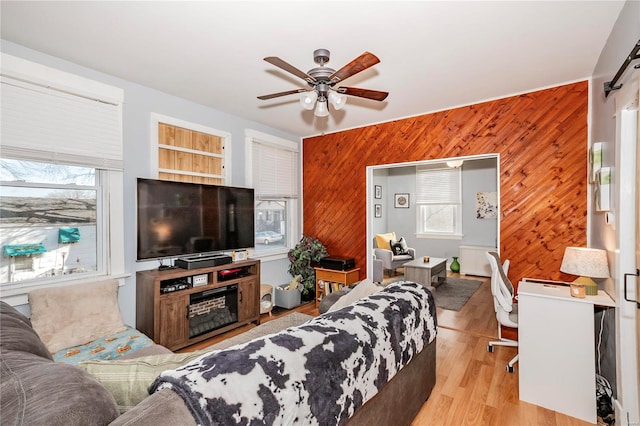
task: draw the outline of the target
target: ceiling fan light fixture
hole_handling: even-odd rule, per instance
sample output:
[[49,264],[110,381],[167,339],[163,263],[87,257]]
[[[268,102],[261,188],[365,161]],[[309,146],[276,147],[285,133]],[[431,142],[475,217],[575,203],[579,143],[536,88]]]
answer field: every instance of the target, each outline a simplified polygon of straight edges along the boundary
[[310,90],[312,91],[303,92],[300,97],[300,103],[303,108],[307,110],[312,110],[314,107],[318,96],[316,91],[314,90]]
[[446,162],[447,166],[451,168],[458,168],[462,166],[464,161],[465,160],[451,160]]
[[326,98],[322,98],[317,102],[314,114],[314,115],[318,117],[325,117],[329,115],[328,107],[327,103]]
[[340,110],[343,108],[347,101],[347,96],[343,94],[340,94],[334,91],[330,91],[329,96],[329,101],[335,110]]

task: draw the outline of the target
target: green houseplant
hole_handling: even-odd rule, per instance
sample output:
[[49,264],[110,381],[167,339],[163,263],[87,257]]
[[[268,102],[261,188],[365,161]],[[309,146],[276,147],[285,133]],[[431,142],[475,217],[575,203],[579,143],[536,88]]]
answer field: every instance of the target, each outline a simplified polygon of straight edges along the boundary
[[307,236],[303,236],[296,246],[288,252],[288,256],[290,263],[288,271],[292,276],[302,275],[299,288],[305,300],[312,300],[315,295],[315,273],[314,266],[318,265],[321,258],[328,256],[326,248],[316,237]]

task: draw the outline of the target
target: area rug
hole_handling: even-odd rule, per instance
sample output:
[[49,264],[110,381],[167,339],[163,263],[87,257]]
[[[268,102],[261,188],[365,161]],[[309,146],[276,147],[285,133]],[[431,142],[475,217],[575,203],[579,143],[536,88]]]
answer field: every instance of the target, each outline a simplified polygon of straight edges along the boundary
[[[436,306],[442,309],[460,311],[482,283],[483,281],[458,278],[447,277],[446,281],[435,289],[434,294]],[[404,276],[397,276],[390,279],[385,279],[383,283],[386,286],[392,282],[403,281],[405,280]]]
[[483,281],[448,277],[445,282],[437,287],[434,294],[437,307],[448,310],[460,311],[466,303],[481,285]]

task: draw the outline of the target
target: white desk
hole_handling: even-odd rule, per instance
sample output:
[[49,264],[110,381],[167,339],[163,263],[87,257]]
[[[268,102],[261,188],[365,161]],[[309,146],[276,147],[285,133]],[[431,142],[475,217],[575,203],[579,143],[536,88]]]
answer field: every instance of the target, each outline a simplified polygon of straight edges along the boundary
[[569,296],[569,287],[531,282],[535,280],[525,278],[518,286],[519,362],[519,396],[521,400],[572,416],[594,424],[597,422],[596,406],[594,309],[595,305],[614,307],[616,303],[603,291],[599,291],[598,296],[588,296],[582,299]]

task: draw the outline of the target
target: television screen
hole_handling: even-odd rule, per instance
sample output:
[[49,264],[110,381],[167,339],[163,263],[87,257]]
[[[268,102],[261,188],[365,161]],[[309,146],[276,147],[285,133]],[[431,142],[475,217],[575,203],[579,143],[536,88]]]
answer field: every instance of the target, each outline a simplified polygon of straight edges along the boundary
[[254,247],[254,189],[246,188],[189,183],[137,178],[137,260],[145,260],[184,256],[202,253],[210,253]]

